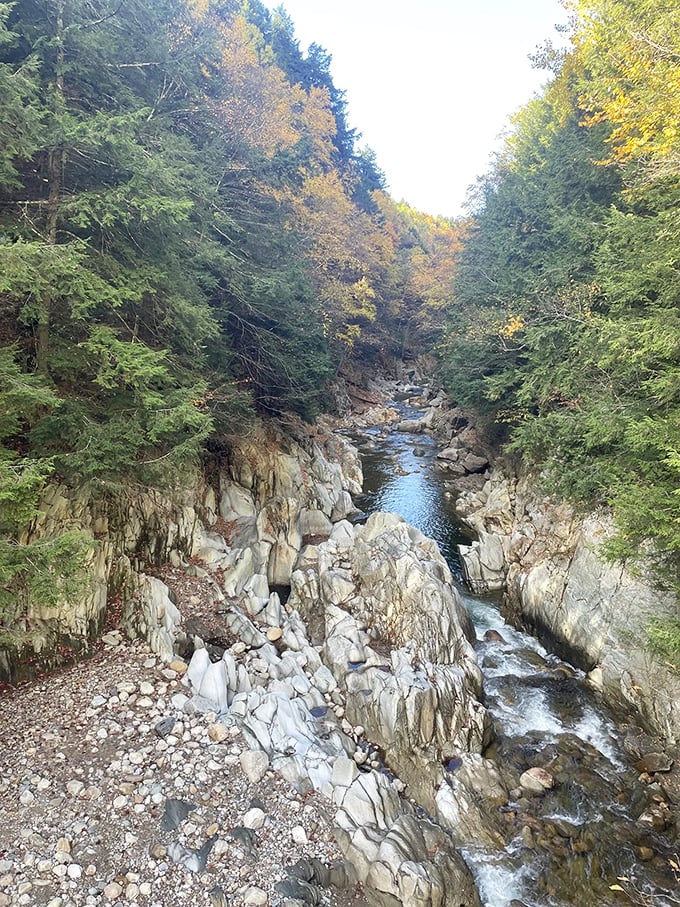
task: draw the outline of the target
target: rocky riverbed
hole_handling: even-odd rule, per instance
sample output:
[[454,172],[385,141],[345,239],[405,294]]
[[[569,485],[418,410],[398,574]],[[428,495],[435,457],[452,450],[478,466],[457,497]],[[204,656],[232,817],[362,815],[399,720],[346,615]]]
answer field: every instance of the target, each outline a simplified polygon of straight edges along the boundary
[[[590,892],[589,874],[601,857],[587,824],[558,816],[575,765],[598,774],[600,753],[576,740],[540,747],[530,733],[519,751],[503,731],[495,744],[477,657],[493,668],[510,632],[499,625],[481,647],[445,560],[434,542],[395,514],[375,513],[360,526],[347,520],[362,482],[356,450],[322,426],[312,431],[294,426],[286,432],[265,431],[235,443],[229,466],[173,510],[167,526],[146,500],[134,528],[115,530],[125,542],[114,568],[120,591],[95,657],[82,665],[0,696],[0,723],[10,744],[0,754],[0,792],[5,820],[0,838],[0,905],[183,907],[187,904],[343,905],[480,907],[479,891],[462,851],[483,883],[485,861],[538,853],[538,866],[556,862],[583,869],[576,891]],[[487,488],[489,464],[466,420],[439,395],[421,398],[421,416],[404,420],[382,400],[394,386],[364,392],[364,412],[343,424],[397,426],[402,437],[435,436],[440,444],[437,460],[456,490],[477,494]],[[661,778],[672,765],[655,763],[639,769],[649,778],[639,800],[652,827],[648,841],[621,824],[623,852],[669,867],[661,839],[675,824]],[[573,670],[555,665],[529,645],[524,697],[547,676],[567,689]],[[545,889],[551,903],[564,903],[560,871],[550,868]],[[62,494],[45,521],[50,526],[73,507]],[[106,524],[79,502],[78,520],[101,531]],[[611,903],[610,869],[597,871],[604,900],[586,903]],[[489,703],[505,708],[508,691],[494,681]],[[101,566],[113,571],[117,535],[112,534]],[[625,799],[630,788],[613,777],[604,785]],[[524,903],[502,894],[483,898],[486,904]]]
[[[296,884],[290,868],[303,860],[302,874],[315,859],[327,867],[342,862],[325,799],[316,793],[300,793],[271,768],[263,753],[252,753],[237,726],[224,724],[214,712],[187,714],[173,704],[173,697],[184,694],[186,664],[178,660],[167,665],[144,645],[115,635],[96,658],[41,682],[28,684],[0,699],[3,746],[0,752],[0,800],[3,815],[0,833],[0,904],[75,907],[83,905],[249,905],[282,903],[286,885]],[[340,906],[367,904],[361,892],[314,888],[319,903]]]
[[[191,547],[169,548],[169,562],[155,568],[121,557],[122,603],[109,616],[119,622],[102,637],[104,649],[82,666],[11,692],[0,700],[2,727],[14,746],[5,749],[2,788],[6,818],[1,844],[0,895],[4,902],[73,907],[80,904],[175,905],[367,903],[479,907],[473,877],[457,849],[436,794],[447,782],[442,764],[479,754],[488,741],[488,720],[479,699],[480,675],[470,641],[470,625],[437,546],[395,515],[376,514],[362,527],[345,521],[362,476],[357,458],[348,443],[322,435],[322,443],[299,436],[244,439],[229,475],[221,475],[217,492],[203,494],[201,508],[182,511]],[[461,803],[479,798],[474,759],[458,794]],[[126,634],[143,636],[147,646],[130,644]]]

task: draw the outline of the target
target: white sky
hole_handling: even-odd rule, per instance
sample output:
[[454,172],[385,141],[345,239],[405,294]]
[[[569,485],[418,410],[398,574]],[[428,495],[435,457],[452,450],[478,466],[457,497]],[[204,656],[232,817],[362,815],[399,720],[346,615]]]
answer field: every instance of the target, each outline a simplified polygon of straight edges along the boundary
[[[568,17],[558,0],[339,0],[284,0],[283,4],[293,20],[303,50],[314,41],[331,53],[334,84],[347,92],[350,125],[363,134],[360,143],[372,147],[388,181],[392,196],[430,214],[460,215],[468,187],[488,169],[490,158],[510,115],[532,97],[549,76],[532,68],[527,56],[548,38],[560,42],[554,26]],[[272,10],[281,0],[264,0]]]

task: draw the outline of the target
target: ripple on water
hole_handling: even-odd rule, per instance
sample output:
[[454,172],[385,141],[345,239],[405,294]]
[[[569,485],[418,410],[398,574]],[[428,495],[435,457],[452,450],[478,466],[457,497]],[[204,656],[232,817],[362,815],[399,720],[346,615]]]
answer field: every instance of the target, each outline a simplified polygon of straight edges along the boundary
[[534,907],[534,902],[526,900],[527,883],[531,878],[531,866],[519,864],[520,854],[511,846],[504,851],[494,851],[478,848],[468,848],[461,851],[475,878],[482,902],[487,907],[508,907],[514,899],[520,900],[528,907]]

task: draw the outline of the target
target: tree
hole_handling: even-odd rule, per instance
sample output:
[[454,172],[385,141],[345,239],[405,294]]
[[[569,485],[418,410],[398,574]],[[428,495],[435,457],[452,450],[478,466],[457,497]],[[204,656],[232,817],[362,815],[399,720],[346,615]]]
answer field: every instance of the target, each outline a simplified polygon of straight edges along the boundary
[[680,10],[677,5],[659,0],[579,0],[571,5],[578,17],[574,42],[588,76],[581,95],[591,123],[605,123],[608,129],[609,160],[620,162],[636,162],[650,176],[677,175],[680,170]]

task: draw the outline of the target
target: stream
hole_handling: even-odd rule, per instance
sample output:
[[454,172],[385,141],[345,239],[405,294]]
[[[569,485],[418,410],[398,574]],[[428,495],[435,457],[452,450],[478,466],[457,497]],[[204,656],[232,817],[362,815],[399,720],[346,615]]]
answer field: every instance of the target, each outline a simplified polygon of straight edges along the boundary
[[[623,746],[623,733],[584,681],[584,674],[545,650],[537,640],[505,623],[498,598],[470,595],[463,587],[457,545],[470,542],[459,524],[445,477],[436,467],[436,443],[430,436],[399,433],[379,426],[351,436],[361,453],[364,472],[364,495],[355,502],[366,514],[380,510],[398,513],[437,542],[450,567],[476,628],[478,659],[484,675],[485,704],[493,720],[496,738],[486,756],[496,760],[504,772],[514,778],[533,765],[547,768],[557,781],[553,790],[532,798],[513,790],[510,803],[502,809],[507,847],[500,849],[471,845],[462,853],[474,873],[484,907],[615,907],[631,903],[660,907],[680,903],[676,883],[669,866],[677,848],[646,815],[654,802],[657,786],[642,783]],[[402,419],[416,418],[423,413],[403,403],[396,404]],[[610,888],[614,885],[624,887],[627,893]]]

